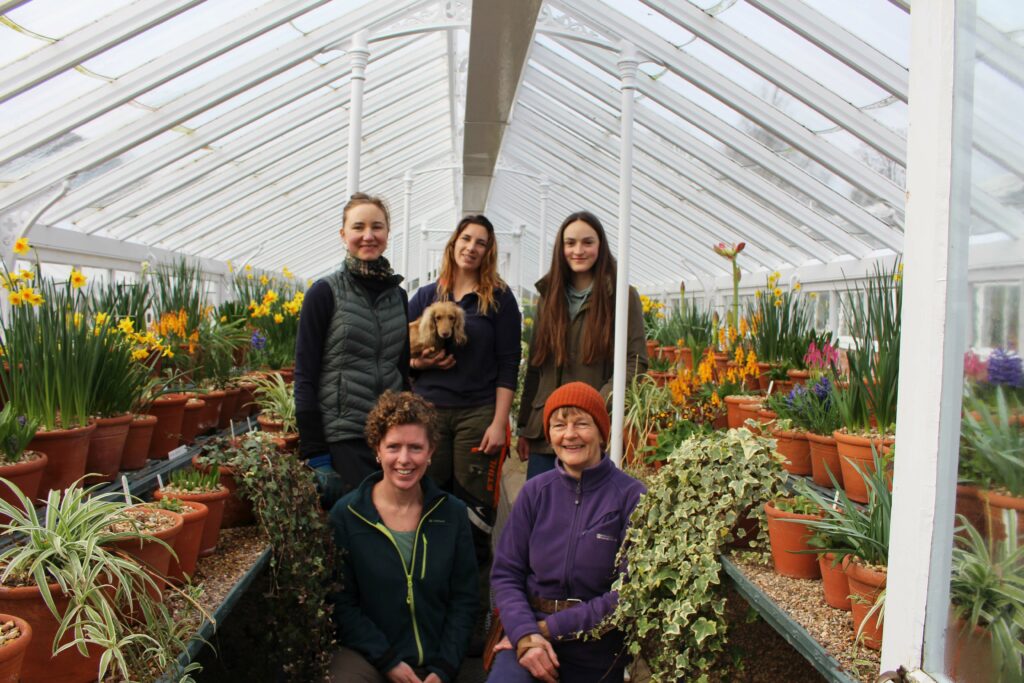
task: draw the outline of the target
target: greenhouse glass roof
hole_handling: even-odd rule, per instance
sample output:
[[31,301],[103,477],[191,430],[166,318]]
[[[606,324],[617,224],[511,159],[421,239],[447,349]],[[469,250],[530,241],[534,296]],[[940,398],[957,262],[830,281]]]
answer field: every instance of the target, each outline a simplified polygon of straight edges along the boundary
[[[469,46],[474,11],[493,12],[488,3],[440,2],[157,0],[76,2],[35,0],[3,2],[0,48],[0,217],[17,231],[30,221],[56,230],[45,235],[106,238],[218,260],[235,259],[269,270],[287,266],[310,278],[332,269],[340,256],[336,232],[347,189],[353,37],[367,28],[369,44],[361,134],[359,187],[389,199],[395,231],[391,259],[419,258],[452,227],[463,207],[465,117],[468,73],[515,77],[514,100],[496,113],[500,126],[484,205],[505,240],[522,230],[516,264],[527,287],[550,257],[543,253],[563,216],[582,207],[596,212],[617,240],[620,81],[617,63],[623,42],[642,52],[634,129],[632,233],[633,282],[645,287],[673,287],[682,279],[707,283],[725,275],[727,264],[708,248],[717,241],[747,241],[745,268],[767,270],[814,266],[889,254],[901,250],[905,175],[910,8],[898,0],[719,0],[550,0],[539,5],[524,64],[481,64]],[[1020,200],[1024,152],[1009,134],[1014,105],[981,114],[974,192],[974,231],[980,240],[1016,239],[1024,229]],[[1001,8],[977,27],[982,77],[1002,84],[1010,105],[1023,104],[1020,46],[1004,31],[1022,26],[1020,12]],[[404,214],[405,174],[412,174],[408,226]]]

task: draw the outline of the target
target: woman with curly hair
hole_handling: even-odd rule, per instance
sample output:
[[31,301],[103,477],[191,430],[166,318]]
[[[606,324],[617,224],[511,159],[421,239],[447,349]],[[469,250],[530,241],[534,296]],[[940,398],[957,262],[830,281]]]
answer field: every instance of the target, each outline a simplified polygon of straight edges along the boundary
[[365,435],[381,469],[336,503],[329,516],[339,556],[341,590],[332,597],[340,649],[332,660],[332,679],[339,682],[448,683],[454,681],[466,650],[477,612],[477,572],[466,508],[459,499],[441,490],[425,475],[438,442],[435,411],[425,400],[411,393],[385,392],[368,416]]

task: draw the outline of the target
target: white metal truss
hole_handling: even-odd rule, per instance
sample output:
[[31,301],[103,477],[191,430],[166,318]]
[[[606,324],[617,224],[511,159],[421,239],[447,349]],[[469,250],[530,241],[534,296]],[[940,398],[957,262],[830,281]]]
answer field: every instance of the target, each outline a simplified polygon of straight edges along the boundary
[[903,138],[856,107],[829,88],[809,77],[792,65],[778,57],[721,21],[714,19],[686,0],[641,0],[647,5],[742,64],[843,128],[867,144],[901,165],[905,164],[906,144]]
[[675,47],[655,32],[600,2],[582,2],[578,0],[550,0],[552,4],[567,12],[580,22],[591,26],[608,36],[641,47],[645,53],[673,72],[724,103],[800,151],[854,186],[894,207],[903,207],[903,190],[864,164],[819,137],[763,100],[748,92],[729,78]]
[[136,69],[113,82],[102,86],[78,98],[73,106],[60,108],[44,113],[29,124],[0,139],[0,164],[5,162],[60,136],[232,49],[303,14],[326,0],[293,0],[265,5],[235,22],[229,31],[219,26],[191,41],[178,50],[166,54]]
[[100,53],[145,31],[150,28],[199,4],[203,0],[139,0],[97,20],[91,24],[64,37],[49,46],[35,51],[11,65],[5,67],[3,81],[0,87],[0,103],[5,101],[66,70],[74,67]]

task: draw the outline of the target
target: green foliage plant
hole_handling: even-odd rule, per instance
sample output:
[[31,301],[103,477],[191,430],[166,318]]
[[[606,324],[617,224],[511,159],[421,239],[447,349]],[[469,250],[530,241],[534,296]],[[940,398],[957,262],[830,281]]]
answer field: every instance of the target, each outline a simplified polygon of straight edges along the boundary
[[332,581],[335,556],[326,517],[319,510],[319,500],[311,470],[294,457],[281,457],[269,436],[259,431],[232,440],[224,438],[214,439],[204,445],[201,462],[207,465],[228,465],[234,471],[239,494],[252,504],[261,530],[273,550],[270,562],[271,586],[269,623],[275,624],[273,639],[285,676],[290,680],[303,683],[325,679],[334,646],[334,629],[326,599],[335,588]]
[[195,382],[203,386],[219,389],[227,387],[237,374],[234,361],[235,349],[247,344],[249,340],[249,334],[245,328],[245,320],[222,322],[206,315],[198,325],[198,352],[192,372],[192,376]]
[[652,447],[644,446],[640,449],[645,453],[644,461],[650,463],[666,461],[671,453],[677,449],[681,443],[697,434],[707,434],[714,430],[708,423],[700,423],[685,419],[677,419],[667,426],[661,428],[658,433],[656,446]]
[[91,286],[89,292],[88,306],[90,318],[95,319],[100,313],[109,315],[116,320],[131,319],[134,330],[145,330],[147,326],[146,315],[153,303],[152,287],[148,273],[148,264],[144,263],[138,282],[108,282]]
[[287,432],[297,432],[295,401],[293,385],[286,383],[280,373],[271,373],[265,376],[253,378],[253,382],[256,386],[254,393],[255,402],[262,412],[275,421],[280,421],[284,423],[283,430]]
[[861,286],[848,283],[845,308],[853,340],[853,347],[847,351],[849,370],[849,385],[845,399],[851,402],[843,417],[852,419],[845,426],[850,430],[867,431],[869,416],[874,415],[880,432],[891,433],[895,429],[899,373],[899,353],[901,334],[902,288],[902,261],[897,257],[891,269],[875,266],[873,272]]
[[671,391],[665,387],[659,387],[649,375],[640,373],[632,376],[625,392],[625,427],[634,433],[639,446],[646,444],[648,436],[657,430],[664,416],[675,411]]
[[9,402],[0,411],[0,464],[16,464],[22,461],[27,445],[35,435],[39,422],[35,419],[23,415],[19,415]]
[[965,399],[965,408],[961,424],[960,473],[961,480],[991,489],[1004,491],[1015,497],[1024,497],[1024,431],[1019,420],[1020,406],[1010,401],[1002,386],[996,386],[991,402],[969,394]]
[[806,348],[805,338],[812,330],[813,310],[809,300],[803,295],[799,283],[784,288],[779,282],[780,276],[777,272],[768,276],[764,287],[755,291],[755,296],[747,310],[747,317],[750,321],[750,336],[757,358],[764,362],[780,363],[785,362],[793,363],[794,347],[798,348],[801,358]]
[[763,522],[753,545],[764,545],[763,503],[777,496],[787,478],[770,440],[741,429],[698,434],[681,444],[652,479],[634,512],[618,558],[629,568],[613,585],[619,596],[616,611],[600,626],[622,629],[630,655],[642,655],[650,666],[654,681],[707,682],[725,653],[725,600],[720,579],[721,566],[718,557],[729,542],[746,535],[739,523],[746,516],[757,516]]
[[987,540],[962,516],[958,516],[961,533],[956,536],[952,560],[952,575],[950,584],[951,600],[954,614],[965,622],[967,628],[980,627],[992,635],[994,660],[998,681],[1024,680],[1022,665],[1024,658],[1024,545],[1019,544],[1017,515],[1009,515],[1005,538],[998,540]]
[[821,509],[817,503],[806,496],[798,494],[778,498],[772,502],[774,507],[781,511],[795,514],[814,515],[820,514]]
[[684,301],[679,312],[682,321],[681,325],[682,329],[678,342],[683,346],[691,349],[693,363],[698,363],[704,356],[707,349],[715,344],[715,332],[717,324],[711,311],[700,306],[693,299]]
[[[15,504],[0,500],[0,512],[10,517],[10,522],[0,525],[0,534],[14,541],[0,552],[0,583],[17,586],[35,585],[40,591],[42,599],[59,624],[52,646],[55,654],[74,648],[85,657],[91,645],[102,650],[97,673],[100,681],[110,674],[120,680],[153,683],[167,667],[160,666],[156,676],[152,673],[154,657],[164,664],[175,659],[184,651],[184,642],[178,638],[172,651],[165,650],[169,642],[162,642],[151,634],[161,631],[156,619],[162,612],[150,596],[150,590],[158,590],[155,581],[139,563],[111,547],[112,542],[141,537],[137,531],[110,532],[111,525],[125,520],[125,504],[113,493],[101,493],[98,487],[49,491],[43,515],[25,495],[1,478],[0,484],[11,488],[18,498]],[[69,603],[62,613],[49,587],[54,584]]]
[[168,484],[164,489],[186,493],[212,493],[221,489],[220,478],[220,466],[214,465],[206,471],[191,469],[181,469],[171,472]]
[[97,366],[93,382],[93,394],[90,404],[90,414],[101,417],[112,417],[129,413],[149,387],[152,370],[158,357],[154,352],[140,358],[139,352],[128,337],[122,334],[120,330],[109,323],[111,317],[92,320],[93,334],[105,343],[104,361]]

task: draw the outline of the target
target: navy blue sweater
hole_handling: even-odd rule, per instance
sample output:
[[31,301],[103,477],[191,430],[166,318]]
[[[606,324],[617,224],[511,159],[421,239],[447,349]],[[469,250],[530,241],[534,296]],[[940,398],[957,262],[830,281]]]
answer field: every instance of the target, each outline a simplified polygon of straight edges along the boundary
[[[452,408],[465,408],[494,404],[496,397],[496,388],[501,387],[515,391],[521,354],[520,338],[521,330],[521,316],[517,301],[510,288],[494,290],[496,305],[487,315],[481,315],[478,310],[479,296],[474,292],[467,294],[457,303],[466,313],[466,333],[469,340],[464,346],[452,346],[456,364],[448,370],[432,369],[413,371],[413,391],[439,407]],[[417,290],[409,303],[409,320],[417,320],[437,296],[437,283],[431,283]]]

